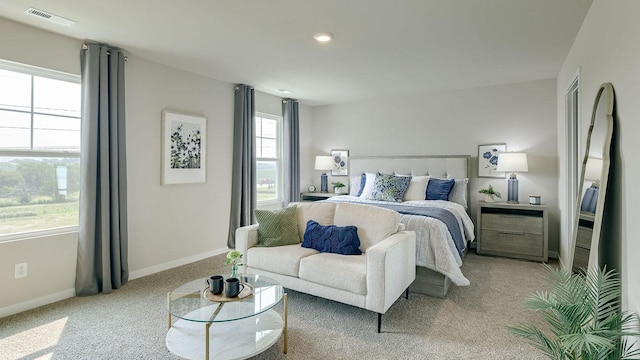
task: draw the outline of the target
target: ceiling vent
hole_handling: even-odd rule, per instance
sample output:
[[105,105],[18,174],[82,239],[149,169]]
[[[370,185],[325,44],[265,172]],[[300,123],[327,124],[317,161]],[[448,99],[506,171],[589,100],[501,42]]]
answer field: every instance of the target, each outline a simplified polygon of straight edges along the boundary
[[66,26],[71,26],[75,24],[75,22],[71,20],[63,18],[59,16],[49,13],[45,11],[33,8],[29,8],[24,12],[26,13],[42,19]]

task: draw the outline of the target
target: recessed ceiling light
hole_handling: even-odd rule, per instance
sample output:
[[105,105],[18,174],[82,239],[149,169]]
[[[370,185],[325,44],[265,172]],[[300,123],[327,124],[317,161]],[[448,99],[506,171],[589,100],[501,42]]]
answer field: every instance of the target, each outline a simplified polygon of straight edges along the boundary
[[313,36],[315,40],[319,41],[320,42],[327,42],[333,39],[333,35],[329,33],[318,33]]
[[291,92],[291,91],[284,89],[277,89],[278,92],[285,94],[290,94]]

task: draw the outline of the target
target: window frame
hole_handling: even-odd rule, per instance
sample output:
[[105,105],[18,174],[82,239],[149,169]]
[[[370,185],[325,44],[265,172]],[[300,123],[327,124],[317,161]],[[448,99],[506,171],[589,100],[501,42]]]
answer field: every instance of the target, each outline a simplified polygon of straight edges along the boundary
[[[3,109],[3,111],[11,111],[19,113],[29,113],[31,118],[30,141],[30,149],[0,149],[0,157],[35,158],[80,158],[81,148],[77,151],[65,150],[57,150],[33,149],[33,140],[34,132],[33,123],[35,115],[42,115],[53,116],[50,114],[43,114],[34,110],[33,104],[34,82],[34,76],[79,84],[81,84],[81,76],[58,71],[0,59],[0,69],[25,74],[31,76],[31,107],[28,112],[17,110]],[[79,224],[74,225],[56,226],[43,229],[5,234],[0,234],[0,243],[5,242],[45,236],[57,235],[79,231]],[[76,118],[75,116],[53,115],[57,117]],[[79,118],[81,122],[82,113]]]
[[[268,200],[256,200],[257,206],[259,207],[263,207],[282,203],[283,199],[283,183],[282,185],[283,177],[282,160],[283,154],[282,143],[283,129],[283,116],[260,112],[255,112],[256,119],[259,118],[267,119],[276,121],[276,148],[277,158],[273,158],[257,157],[257,151],[258,149],[256,144],[256,149],[254,170],[257,175],[257,163],[261,161],[276,161],[276,198]],[[259,136],[256,131],[255,138],[257,140]],[[255,190],[257,192],[257,181]]]

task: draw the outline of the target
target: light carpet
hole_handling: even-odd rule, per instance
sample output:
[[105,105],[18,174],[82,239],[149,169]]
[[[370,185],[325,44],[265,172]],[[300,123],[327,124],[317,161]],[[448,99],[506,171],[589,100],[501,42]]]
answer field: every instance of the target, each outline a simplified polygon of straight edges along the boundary
[[[376,333],[376,314],[366,310],[289,290],[289,353],[284,355],[282,337],[273,347],[252,359],[543,359],[542,355],[525,341],[509,333],[505,327],[523,321],[541,323],[535,315],[522,309],[522,300],[535,291],[543,288],[543,269],[540,263],[502,258],[480,256],[470,251],[461,270],[472,283],[467,287],[452,287],[445,299],[411,293],[408,300],[401,296],[383,317],[381,334]],[[216,274],[227,274],[230,270],[224,263],[224,254],[132,281],[111,294],[69,299],[22,313],[0,319],[0,359],[177,359],[165,347],[167,315],[165,308],[166,294],[186,282]],[[281,303],[276,309],[282,311]]]

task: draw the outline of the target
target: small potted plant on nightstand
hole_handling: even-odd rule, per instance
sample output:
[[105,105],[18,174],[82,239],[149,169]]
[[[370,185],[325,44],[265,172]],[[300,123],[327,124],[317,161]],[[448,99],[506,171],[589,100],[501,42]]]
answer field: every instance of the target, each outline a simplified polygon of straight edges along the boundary
[[478,192],[485,195],[485,197],[484,201],[490,203],[496,202],[495,201],[495,197],[501,198],[501,196],[500,192],[494,190],[494,189],[491,184],[487,189],[482,189]]
[[334,188],[334,192],[337,194],[342,194],[346,193],[347,187],[346,189],[346,185],[340,182],[332,182],[332,184]]

